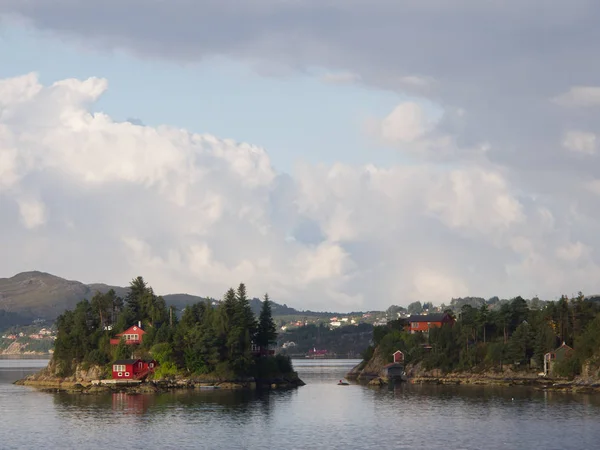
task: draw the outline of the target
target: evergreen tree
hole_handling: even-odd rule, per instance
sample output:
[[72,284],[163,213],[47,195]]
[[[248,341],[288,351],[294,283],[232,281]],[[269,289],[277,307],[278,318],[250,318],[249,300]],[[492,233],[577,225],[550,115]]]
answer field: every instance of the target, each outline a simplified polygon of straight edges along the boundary
[[142,305],[144,296],[147,294],[147,284],[141,276],[136,277],[138,278],[133,279],[130,283],[129,291],[126,297],[126,305],[131,311],[134,317],[137,318],[139,317],[143,307]]
[[276,327],[272,317],[272,309],[268,294],[265,294],[259,317],[257,330],[256,334],[255,343],[261,347],[266,349],[271,344],[275,343],[277,336]]

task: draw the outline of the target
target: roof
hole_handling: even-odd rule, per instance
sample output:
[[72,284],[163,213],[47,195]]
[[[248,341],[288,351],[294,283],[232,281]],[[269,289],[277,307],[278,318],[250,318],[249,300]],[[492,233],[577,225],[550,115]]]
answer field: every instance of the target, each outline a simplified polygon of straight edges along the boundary
[[437,314],[417,315],[412,315],[406,320],[409,322],[440,322],[444,320],[444,319],[447,315],[447,313],[435,313]]
[[119,360],[115,361],[112,363],[113,365],[117,364],[122,365],[128,365],[133,364],[139,361],[139,359],[125,359],[123,360]]
[[133,325],[122,332],[117,334],[116,336],[120,336],[124,334],[131,334],[133,333],[138,334],[142,334],[142,335],[146,333],[142,328],[137,325]]

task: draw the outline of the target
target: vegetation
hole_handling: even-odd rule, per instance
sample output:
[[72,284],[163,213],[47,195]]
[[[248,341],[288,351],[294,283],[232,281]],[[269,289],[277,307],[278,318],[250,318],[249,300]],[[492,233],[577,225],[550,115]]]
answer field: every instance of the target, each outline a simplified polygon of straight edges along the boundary
[[461,307],[455,324],[432,329],[426,334],[405,332],[406,319],[391,320],[385,327],[375,327],[372,347],[365,351],[364,357],[372,355],[375,346],[380,346],[381,351],[391,359],[393,351],[399,349],[404,352],[407,363],[422,363],[425,369],[437,368],[447,372],[473,369],[490,370],[509,365],[515,370],[542,369],[544,355],[564,342],[575,350],[573,354],[557,364],[556,373],[570,377],[581,374],[585,367],[600,367],[600,303],[593,299],[586,299],[580,292],[577,297],[569,299],[564,295],[558,302],[541,302],[537,299],[527,301],[520,297],[507,301],[482,302],[476,298],[456,299]]
[[[113,360],[131,358],[133,350],[135,357],[152,357],[158,361],[159,367],[155,375],[162,378],[183,374],[190,375],[208,375],[228,379],[289,373],[292,369],[289,358],[258,356],[252,353],[253,344],[266,348],[276,340],[276,329],[271,314],[271,303],[266,294],[258,322],[252,311],[244,284],[240,284],[237,290],[229,289],[216,308],[210,300],[203,301],[187,306],[179,320],[172,308],[168,308],[163,298],[155,294],[141,276],[131,281],[127,295],[122,299],[112,289],[105,293],[98,292],[91,300],[81,300],[72,311],[68,310],[58,318],[54,357],[61,376],[71,375],[79,363],[106,365]],[[133,348],[121,341],[119,345],[111,345],[109,340],[139,321],[146,333],[141,344]]]

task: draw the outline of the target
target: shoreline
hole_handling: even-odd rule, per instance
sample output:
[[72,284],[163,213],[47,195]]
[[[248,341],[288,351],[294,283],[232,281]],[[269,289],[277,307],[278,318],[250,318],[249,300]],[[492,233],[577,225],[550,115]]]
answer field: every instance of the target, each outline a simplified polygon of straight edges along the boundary
[[[407,366],[404,380],[398,381],[416,385],[451,385],[474,386],[507,387],[520,386],[543,391],[582,393],[600,393],[600,380],[594,378],[578,377],[572,379],[541,376],[537,373],[531,372],[516,372],[509,369],[501,372],[489,371],[475,373],[471,372],[452,372],[444,374],[438,370],[426,371],[418,366]],[[386,377],[383,367],[383,362],[371,359],[371,361],[362,362],[350,370],[346,375],[346,379],[373,387],[381,387],[389,384],[390,380]]]
[[438,377],[430,376],[417,376],[409,378],[406,382],[413,384],[455,385],[470,386],[485,386],[508,387],[518,386],[532,388],[536,390],[549,391],[558,391],[584,393],[600,393],[600,383],[596,380],[588,380],[576,379],[572,380],[564,379],[539,377],[539,378],[513,376],[499,377],[488,376],[488,377],[452,374],[452,375]]
[[216,389],[225,390],[284,390],[295,389],[306,384],[296,375],[292,376],[285,376],[269,379],[259,379],[249,378],[245,380],[202,380],[192,379],[154,380],[139,382],[134,384],[118,383],[101,383],[107,380],[76,380],[65,378],[46,377],[42,379],[36,379],[36,375],[31,375],[23,379],[17,380],[12,384],[31,387],[42,391],[89,394],[121,392],[132,393],[159,393],[177,390],[210,390]]

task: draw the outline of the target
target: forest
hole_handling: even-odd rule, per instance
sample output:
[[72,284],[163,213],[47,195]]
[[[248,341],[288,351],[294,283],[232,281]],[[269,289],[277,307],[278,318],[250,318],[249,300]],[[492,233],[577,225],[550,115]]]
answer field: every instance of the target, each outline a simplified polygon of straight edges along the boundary
[[[586,298],[580,293],[571,299],[564,295],[558,301],[542,303],[527,301],[521,297],[500,303],[488,304],[475,308],[468,304],[463,304],[454,324],[431,329],[428,334],[417,333],[411,334],[405,331],[406,319],[393,320],[383,327],[375,327],[373,344],[362,354],[365,360],[370,359],[376,346],[391,359],[392,352],[399,349],[405,352],[406,363],[422,363],[425,369],[437,368],[447,372],[453,371],[501,369],[505,364],[516,370],[542,370],[544,354],[555,349],[564,342],[575,350],[571,356],[557,364],[556,373],[561,376],[573,377],[582,373],[584,367],[598,368],[600,359],[600,303]],[[453,315],[452,309],[445,311]]]
[[118,345],[110,345],[110,340],[118,333],[139,322],[146,333],[141,344],[133,349],[136,358],[152,357],[160,363],[154,377],[163,378],[181,375],[209,376],[230,380],[252,377],[270,377],[293,372],[290,359],[281,355],[264,357],[253,356],[252,345],[267,348],[276,342],[277,334],[271,311],[271,303],[266,293],[258,319],[252,311],[244,284],[240,284],[237,289],[229,289],[220,303],[205,301],[185,307],[179,319],[173,308],[167,308],[163,298],[155,294],[142,277],[136,277],[130,284],[129,290],[125,298],[121,298],[112,290],[104,294],[96,293],[91,300],[81,300],[73,310],[68,310],[57,319],[57,334],[53,359],[59,376],[71,375],[79,364],[103,366],[108,375],[111,361],[132,357],[132,347],[122,340]]

